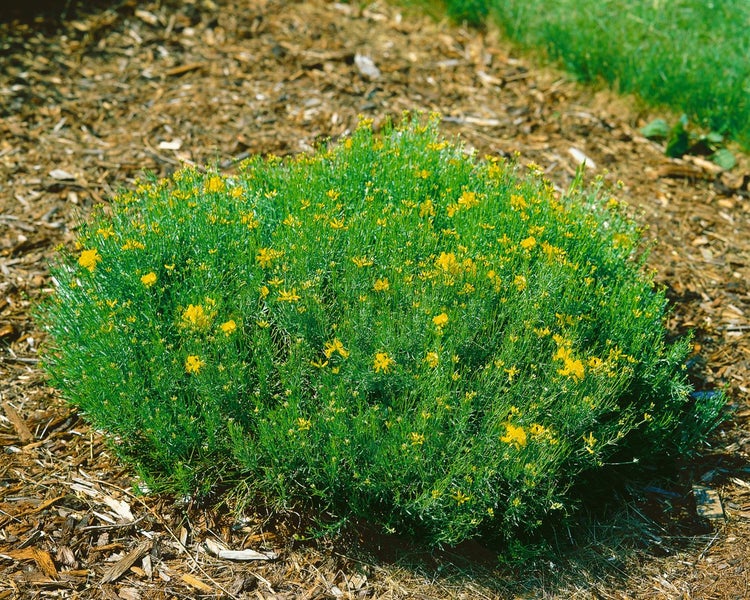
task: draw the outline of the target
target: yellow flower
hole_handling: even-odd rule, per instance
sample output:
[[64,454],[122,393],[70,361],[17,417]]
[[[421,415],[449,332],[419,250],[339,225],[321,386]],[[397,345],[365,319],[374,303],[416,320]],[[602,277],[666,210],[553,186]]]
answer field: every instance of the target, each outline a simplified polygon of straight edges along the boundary
[[240,220],[241,223],[247,225],[248,229],[252,230],[258,228],[260,224],[256,217],[254,213],[246,213],[241,215]]
[[439,356],[437,352],[432,351],[428,352],[424,360],[431,368],[435,368],[439,363]]
[[409,440],[412,446],[420,446],[424,444],[425,439],[425,435],[415,432],[411,432],[409,435]]
[[301,417],[296,420],[296,423],[299,431],[306,431],[310,429],[311,427],[311,422],[309,419],[305,419]]
[[261,247],[258,251],[255,258],[257,263],[262,267],[260,268],[266,268],[270,267],[273,261],[279,258],[283,255],[282,251],[275,250],[271,248]]
[[78,260],[80,266],[87,269],[91,272],[95,270],[97,263],[101,261],[102,259],[97,249],[89,249],[87,250],[83,250]]
[[578,359],[574,360],[566,356],[563,360],[563,368],[557,370],[558,374],[562,375],[566,377],[571,377],[577,381],[581,381],[584,377],[585,373],[582,362]]
[[439,328],[441,328],[447,324],[449,320],[449,316],[444,312],[432,318],[433,323]]
[[281,302],[295,302],[300,300],[300,296],[296,293],[296,289],[294,287],[291,291],[283,290],[279,290],[279,294],[277,300]]
[[224,192],[226,188],[224,181],[221,177],[217,176],[212,176],[208,181],[205,188],[208,193]]
[[524,249],[526,250],[530,250],[532,248],[536,245],[536,239],[532,236],[530,236],[520,242],[520,246]]
[[352,262],[359,268],[370,266],[374,263],[372,260],[365,256],[360,257],[352,257]]
[[234,320],[231,319],[221,324],[220,328],[225,334],[227,336],[231,335],[235,331],[237,326]]
[[210,324],[210,316],[205,311],[202,305],[196,305],[190,304],[187,309],[185,309],[182,315],[182,325],[185,327],[189,327],[198,330],[202,330],[208,328]]
[[452,496],[452,498],[456,501],[458,505],[461,505],[471,500],[471,496],[463,494],[460,490],[457,490]]
[[592,454],[594,453],[594,446],[598,440],[594,437],[593,432],[589,432],[588,436],[581,436],[586,446],[587,451]]
[[527,281],[525,276],[521,275],[517,275],[514,279],[514,284],[517,288],[519,292],[520,292],[526,289],[527,285]]
[[296,217],[290,213],[282,222],[285,226],[293,228],[299,227],[302,224],[299,218]]
[[500,438],[502,442],[515,446],[517,449],[525,446],[527,442],[527,435],[523,427],[517,426],[510,423],[505,423],[506,430],[506,434]]
[[374,291],[379,292],[383,292],[388,290],[390,286],[388,278],[377,279],[373,287]]
[[456,258],[454,253],[448,253],[442,252],[436,260],[435,264],[439,267],[444,271],[453,274],[457,274],[460,270],[460,266]]
[[429,199],[423,201],[419,206],[419,217],[423,218],[426,216],[431,217],[435,215],[435,210],[433,202]]
[[389,372],[390,368],[396,364],[394,360],[385,352],[378,352],[375,356],[373,366],[375,372],[378,373],[380,372],[387,373]]
[[125,244],[121,248],[123,251],[136,249],[141,250],[145,249],[145,245],[141,242],[136,240],[127,240]]
[[508,376],[508,381],[511,383],[519,372],[519,370],[515,365],[508,369],[504,369],[506,373]]
[[324,353],[326,357],[330,359],[332,355],[336,352],[344,359],[348,358],[350,352],[346,350],[342,343],[338,338],[335,338],[331,341],[326,343],[324,349]]
[[141,277],[141,281],[146,287],[150,287],[154,285],[157,280],[157,275],[153,272],[149,272]]
[[192,374],[197,374],[205,364],[197,355],[189,355],[185,362],[185,372]]
[[476,193],[467,191],[464,191],[458,201],[459,205],[466,209],[476,206],[480,203],[476,196]]

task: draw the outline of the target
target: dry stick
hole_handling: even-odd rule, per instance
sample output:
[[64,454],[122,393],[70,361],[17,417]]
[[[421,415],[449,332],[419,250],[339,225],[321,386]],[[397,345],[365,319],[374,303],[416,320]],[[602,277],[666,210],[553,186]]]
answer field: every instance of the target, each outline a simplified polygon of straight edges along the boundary
[[[161,524],[178,545],[182,552],[190,556],[189,552],[179,539],[177,535],[168,527],[162,518],[140,498],[134,494],[118,486],[102,480],[96,479],[91,479],[91,481],[104,485],[121,492],[139,503]],[[195,565],[202,574],[207,579],[220,590],[233,600],[240,600],[211,577],[196,560]]]

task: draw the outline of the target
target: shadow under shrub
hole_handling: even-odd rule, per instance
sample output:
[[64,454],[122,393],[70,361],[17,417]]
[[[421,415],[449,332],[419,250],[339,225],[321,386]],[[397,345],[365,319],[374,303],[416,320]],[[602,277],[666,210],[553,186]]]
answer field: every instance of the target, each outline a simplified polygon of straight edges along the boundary
[[645,275],[636,256],[639,232],[617,201],[596,188],[576,188],[561,198],[533,167],[527,171],[494,157],[479,161],[439,136],[436,118],[425,123],[407,120],[377,136],[364,120],[351,138],[334,147],[290,160],[252,158],[233,177],[185,168],[166,181],[148,180],[118,197],[83,227],[75,250],[63,254],[53,268],[55,291],[37,312],[51,339],[45,362],[56,386],[98,427],[107,432],[115,449],[153,484],[184,492],[206,490],[225,478],[242,477],[246,489],[280,505],[304,503],[367,519],[390,532],[414,535],[431,544],[456,543],[479,535],[507,540],[572,512],[577,502],[568,492],[582,474],[613,468],[608,462],[671,456],[692,450],[714,425],[724,399],[715,394],[703,404],[691,402],[683,365],[689,342],[665,343],[665,298]]

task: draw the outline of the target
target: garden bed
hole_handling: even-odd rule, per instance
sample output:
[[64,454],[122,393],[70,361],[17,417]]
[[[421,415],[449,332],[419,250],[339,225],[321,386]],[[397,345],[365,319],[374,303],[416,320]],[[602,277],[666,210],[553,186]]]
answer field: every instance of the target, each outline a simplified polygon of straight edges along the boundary
[[[558,73],[535,70],[489,34],[484,36],[376,4],[364,7],[311,1],[286,11],[282,3],[157,5],[128,3],[61,22],[0,25],[5,62],[0,77],[2,101],[0,128],[0,264],[3,271],[0,320],[1,440],[4,449],[0,551],[0,598],[56,590],[65,595],[138,597],[224,592],[240,597],[329,597],[344,594],[377,597],[492,597],[511,590],[538,596],[533,587],[554,576],[543,593],[568,598],[572,591],[604,597],[735,597],[744,591],[748,576],[747,522],[749,502],[746,467],[749,364],[748,162],[728,174],[700,161],[672,161],[637,132],[650,115],[636,113],[628,101],[579,89]],[[165,177],[184,164],[217,163],[230,173],[238,161],[252,154],[294,154],[355,129],[360,113],[380,124],[405,110],[439,111],[444,117],[443,129],[480,152],[537,163],[556,187],[567,190],[583,154],[593,174],[625,184],[620,197],[641,211],[655,245],[649,264],[675,304],[669,328],[676,334],[695,329],[695,353],[690,362],[691,377],[700,392],[725,386],[739,412],[715,435],[714,446],[670,483],[640,486],[618,509],[632,531],[617,538],[610,526],[606,544],[596,542],[596,527],[571,533],[572,548],[559,556],[553,569],[521,583],[491,562],[478,561],[471,578],[465,566],[446,569],[450,576],[439,576],[428,560],[407,569],[403,542],[352,531],[363,538],[302,543],[294,538],[306,532],[294,515],[271,515],[261,509],[237,523],[229,511],[196,506],[188,499],[131,496],[132,474],[112,460],[102,439],[48,389],[36,361],[40,335],[30,319],[30,303],[49,283],[47,265],[56,245],[73,241],[78,219],[147,169]],[[220,538],[230,549],[251,548],[280,556],[245,566],[203,550],[206,539]],[[692,483],[721,494],[726,520],[705,522],[695,512]]]

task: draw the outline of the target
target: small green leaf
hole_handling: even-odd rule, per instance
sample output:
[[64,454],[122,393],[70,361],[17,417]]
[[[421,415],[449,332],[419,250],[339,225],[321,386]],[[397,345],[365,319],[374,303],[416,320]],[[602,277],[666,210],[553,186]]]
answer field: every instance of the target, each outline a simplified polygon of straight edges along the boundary
[[711,131],[705,137],[706,141],[712,144],[720,144],[724,141],[724,137],[720,132]]
[[639,130],[646,138],[653,139],[663,139],[668,136],[670,131],[668,123],[664,119],[658,118],[653,120],[642,128]]
[[713,162],[721,167],[726,170],[732,169],[736,164],[736,158],[732,152],[725,148],[720,148],[710,157]]

